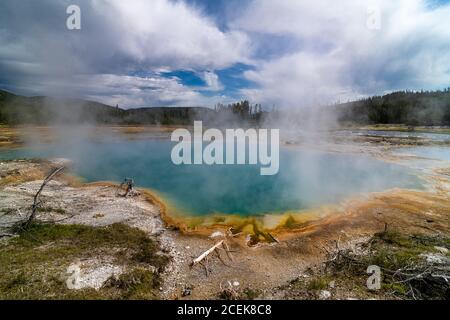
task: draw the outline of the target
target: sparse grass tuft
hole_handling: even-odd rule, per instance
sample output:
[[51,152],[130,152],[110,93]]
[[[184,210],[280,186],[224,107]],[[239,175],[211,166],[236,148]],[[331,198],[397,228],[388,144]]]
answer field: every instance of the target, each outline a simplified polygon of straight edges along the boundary
[[316,290],[314,291],[322,290],[326,289],[328,287],[329,279],[326,277],[318,277],[310,280],[308,284],[308,289],[311,290]]
[[104,287],[107,288],[115,288],[123,292],[121,298],[126,299],[153,299],[157,298],[157,294],[155,293],[160,284],[160,278],[150,271],[145,269],[137,268],[132,271],[121,275],[117,278],[110,278],[107,282]]
[[368,244],[370,244],[369,253],[362,255],[353,255],[346,259],[345,256],[349,257],[348,253],[343,253],[344,258],[332,263],[332,269],[335,275],[352,277],[363,283],[367,277],[366,270],[369,265],[376,265],[380,267],[382,271],[382,290],[378,293],[399,298],[412,299],[448,299],[450,292],[450,287],[447,282],[440,278],[433,276],[433,271],[429,271],[431,267],[438,268],[427,263],[423,255],[437,252],[435,246],[445,247],[448,248],[449,244],[449,238],[442,236],[408,235],[389,230],[375,235]]
[[261,291],[260,290],[256,290],[251,288],[245,288],[243,291],[243,297],[241,298],[248,300],[254,300],[260,296],[261,295]]
[[[157,294],[156,286],[160,280],[158,271],[154,274],[149,270],[149,264],[161,272],[169,261],[167,257],[159,255],[159,245],[141,230],[121,224],[116,224],[101,228],[79,225],[32,224],[28,229],[6,243],[0,245],[0,265],[3,269],[0,273],[0,299],[145,299],[155,298]],[[125,283],[135,283],[131,285],[111,286],[96,290],[92,289],[74,290],[67,289],[65,282],[68,276],[66,272],[67,268],[76,261],[84,259],[95,259],[109,256],[119,265],[125,266],[131,272],[118,279]]]
[[62,208],[44,207],[39,207],[38,206],[37,211],[43,213],[48,213],[55,212],[59,214],[66,214],[66,210],[62,209]]

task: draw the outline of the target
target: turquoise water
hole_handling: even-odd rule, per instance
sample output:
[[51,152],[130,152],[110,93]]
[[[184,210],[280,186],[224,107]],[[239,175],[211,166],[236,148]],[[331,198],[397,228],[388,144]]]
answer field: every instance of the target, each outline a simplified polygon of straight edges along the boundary
[[381,191],[396,187],[411,188],[422,188],[422,182],[413,171],[401,166],[382,162],[364,156],[326,153],[284,148],[280,149],[280,170],[276,176],[260,176],[260,165],[221,165],[217,166],[197,165],[185,165],[177,166],[171,163],[170,155],[173,144],[167,140],[146,139],[142,140],[131,140],[111,138],[88,142],[74,141],[56,145],[41,145],[37,147],[0,152],[0,159],[30,158],[37,157],[65,157],[74,160],[74,172],[89,181],[109,180],[121,181],[126,177],[133,177],[138,186],[151,188],[157,190],[168,200],[186,214],[204,215],[214,213],[237,214],[245,215],[283,212],[289,210],[299,210],[337,202],[357,194],[376,191]]
[[443,168],[450,166],[450,147],[432,146],[421,146],[419,147],[400,148],[395,152],[399,154],[418,157],[420,157],[416,159],[412,159],[408,160],[408,165],[413,169],[429,171],[440,167]]
[[408,154],[420,157],[437,160],[450,162],[450,147],[444,147],[433,146],[429,147],[424,147],[404,148],[400,149],[396,152],[403,154]]

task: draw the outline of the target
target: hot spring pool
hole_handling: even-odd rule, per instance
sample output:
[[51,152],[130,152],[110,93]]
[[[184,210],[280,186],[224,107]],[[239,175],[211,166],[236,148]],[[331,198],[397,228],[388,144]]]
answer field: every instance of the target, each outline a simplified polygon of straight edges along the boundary
[[248,215],[270,213],[279,213],[291,210],[300,210],[338,202],[351,196],[363,193],[385,190],[396,187],[416,189],[424,188],[422,182],[412,170],[402,166],[383,162],[361,155],[336,154],[308,151],[302,149],[280,148],[280,172],[274,176],[260,176],[260,165],[223,165],[219,166],[195,165],[186,165],[176,166],[171,161],[170,155],[173,144],[169,141],[153,139],[135,140],[113,138],[81,143],[74,142],[57,145],[40,145],[35,148],[27,148],[0,152],[0,159],[65,157],[74,160],[74,172],[90,182],[104,180],[121,181],[126,177],[133,177],[138,186],[150,188],[159,192],[166,201],[183,213],[194,215],[204,215],[216,213]]
[[448,147],[431,146],[429,147],[423,147],[407,148],[403,148],[398,150],[397,153],[402,154],[406,154],[413,155],[418,157],[422,157],[428,159],[443,161],[450,162],[450,148]]

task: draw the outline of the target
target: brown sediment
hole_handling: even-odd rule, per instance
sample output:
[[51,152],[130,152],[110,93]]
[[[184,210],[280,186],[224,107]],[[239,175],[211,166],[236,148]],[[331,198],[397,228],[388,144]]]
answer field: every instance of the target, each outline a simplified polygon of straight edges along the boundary
[[374,194],[367,199],[356,200],[351,202],[340,212],[315,221],[313,221],[292,230],[287,230],[283,228],[278,228],[278,236],[283,239],[290,238],[299,233],[306,233],[323,232],[327,230],[351,230],[356,236],[360,231],[363,235],[368,232],[378,230],[385,224],[411,232],[419,233],[425,230],[433,230],[447,234],[450,230],[450,198],[440,195],[424,191],[398,190],[394,190],[389,192]]
[[273,237],[284,240],[321,232],[331,228],[335,230],[349,227],[353,230],[359,230],[363,233],[379,229],[384,223],[393,224],[400,228],[418,231],[432,228],[444,233],[450,232],[450,198],[448,193],[439,193],[428,191],[419,191],[399,189],[389,190],[385,192],[373,193],[367,196],[353,199],[334,206],[325,206],[311,210],[270,215],[258,216],[221,215],[193,216],[172,213],[168,204],[151,190],[141,189],[147,200],[160,208],[161,217],[168,227],[172,227],[187,235],[209,236],[213,231],[221,230],[226,231],[231,229],[235,233],[243,233],[251,236],[251,241],[255,243],[264,242],[273,242]]
[[[297,232],[298,228],[293,228],[289,226],[285,226],[287,218],[291,217],[300,226],[304,226],[311,222],[322,218],[339,210],[337,205],[335,208],[330,206],[319,209],[296,212],[290,211],[282,214],[245,216],[225,214],[219,214],[200,216],[196,216],[180,213],[181,210],[172,205],[154,190],[147,188],[139,188],[139,192],[144,196],[145,200],[159,208],[161,218],[168,228],[174,229],[186,235],[208,236],[213,232],[218,230],[227,231],[231,229],[233,233],[243,233],[252,235],[259,240],[255,242],[273,242],[273,238],[269,233],[277,234],[282,231],[287,232]],[[87,186],[119,187],[118,183],[106,181],[86,183]],[[270,220],[268,224],[267,220]]]
[[[53,132],[60,130],[61,127],[55,126],[26,126],[28,125],[10,126],[0,125],[0,150],[8,150],[24,146],[27,141],[38,141],[42,143],[51,143],[59,139]],[[92,131],[88,132],[88,136],[94,139],[101,133],[109,133],[121,134],[131,139],[135,135],[146,134],[155,134],[160,133],[166,135],[174,130],[182,127],[185,128],[189,128],[189,126],[164,125],[164,126],[155,125],[141,126],[128,126],[124,125],[120,126],[109,125],[92,127]]]
[[413,132],[426,133],[446,134],[450,133],[450,126],[418,126],[412,127],[408,125],[392,124],[374,124],[376,125],[356,126],[349,127],[349,129],[365,130],[376,131],[393,131],[406,132],[415,133]]
[[[16,126],[0,125],[0,149],[9,149],[23,146],[30,136],[32,141],[37,139],[41,142],[52,142],[58,137],[51,133],[62,127],[54,126],[20,125]],[[143,134],[156,134],[158,133],[166,135],[178,128],[192,128],[192,126],[182,125],[97,125],[92,127],[92,132],[88,133],[94,138],[100,133],[112,133],[122,134],[131,139]],[[396,147],[431,145],[441,145],[448,146],[450,141],[430,141],[426,139],[418,138],[390,137],[368,136],[354,136],[349,138],[343,138],[346,141],[352,141],[358,143],[364,143],[368,142],[375,146]],[[418,128],[416,132],[448,133],[449,128]],[[403,127],[394,127],[387,129],[383,127],[363,127],[362,130],[374,130],[405,131]],[[302,143],[297,143],[287,142],[285,146],[295,146]],[[341,138],[334,137],[338,140],[343,139]],[[153,137],[158,139],[158,136]]]
[[[244,232],[258,237],[260,241],[271,242],[272,240],[268,232],[275,230],[283,223],[287,216],[295,216],[298,223],[304,223],[324,216],[324,211],[319,211],[290,212],[281,214],[254,215],[244,216],[234,214],[222,214],[218,213],[204,216],[195,216],[181,213],[180,209],[176,208],[156,194],[152,189],[140,189],[149,202],[156,205],[160,208],[161,216],[164,222],[170,227],[178,230],[185,234],[205,235],[209,235],[214,231],[221,230],[226,231],[231,229],[233,233],[239,233]],[[266,220],[277,221],[274,225],[266,223]]]
[[7,126],[0,125],[0,150],[3,149],[12,149],[17,148],[21,146],[23,142],[20,137],[19,132],[15,129],[11,127]]
[[161,126],[157,125],[150,125],[146,126],[106,126],[102,128],[108,129],[112,129],[118,132],[125,134],[129,134],[150,133],[157,133],[161,132],[165,133],[169,133],[179,128],[185,128],[188,126],[176,125],[165,125]]

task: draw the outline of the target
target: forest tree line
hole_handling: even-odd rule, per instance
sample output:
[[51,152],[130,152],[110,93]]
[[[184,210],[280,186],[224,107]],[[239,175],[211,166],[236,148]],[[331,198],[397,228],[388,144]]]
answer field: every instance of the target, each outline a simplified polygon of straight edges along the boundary
[[420,91],[416,92],[410,91],[400,91],[382,96],[376,96],[364,99],[358,101],[335,105],[333,107],[338,117],[339,123],[376,124],[403,124],[413,126],[450,126],[450,88],[437,91]]
[[[157,124],[166,125],[190,125],[195,120],[200,120],[210,125],[240,125],[245,126],[258,125],[264,120],[276,119],[280,114],[284,112],[282,108],[275,112],[269,112],[260,104],[252,104],[247,100],[226,104],[216,104],[214,108],[196,107],[157,107],[130,109],[121,109],[96,102],[81,100],[64,100],[45,97],[24,97],[0,90],[0,123],[14,125],[24,124],[87,123],[135,125]],[[338,124],[403,124],[413,126],[450,126],[450,88],[442,91],[401,91],[381,96],[376,96],[352,102],[317,108],[319,112],[332,117],[336,117]],[[299,112],[298,117],[303,117]]]

